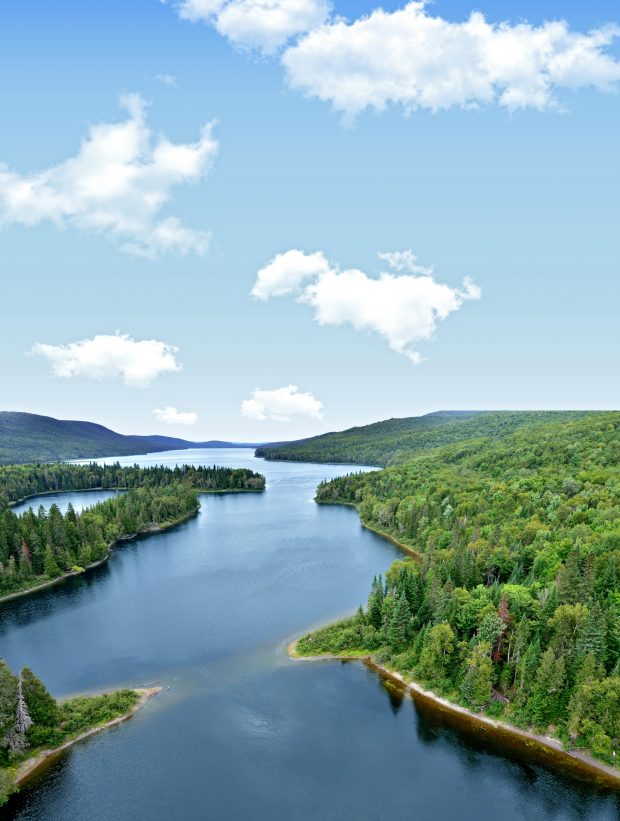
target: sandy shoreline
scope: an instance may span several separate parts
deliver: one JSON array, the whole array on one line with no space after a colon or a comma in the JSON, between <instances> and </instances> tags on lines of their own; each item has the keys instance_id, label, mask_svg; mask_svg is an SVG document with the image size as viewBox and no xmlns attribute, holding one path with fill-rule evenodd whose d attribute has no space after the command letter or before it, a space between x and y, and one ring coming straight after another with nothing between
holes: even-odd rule
<instances>
[{"instance_id":1,"label":"sandy shoreline","mask_svg":"<svg viewBox=\"0 0 620 821\"><path fill-rule=\"evenodd\" d=\"M415 682L405 680L402 675L376 662L370 655L324 654L313 656L302 656L297 651L298 638L287 646L287 653L290 658L299 661L328 661L332 660L361 662L385 678L395 683L416 702L425 703L442 712L459 718L468 725L477 727L491 732L497 741L501 741L502 737L509 738L514 746L530 753L543 753L548 763L556 764L580 778L595 781L601 785L616 790L620 789L620 770L597 760L584 751L565 749L562 743L559 739L524 730L512 725L471 711L431 691L425 689Z\"/></svg>"},{"instance_id":2,"label":"sandy shoreline","mask_svg":"<svg viewBox=\"0 0 620 821\"><path fill-rule=\"evenodd\" d=\"M35 776L48 762L73 745L101 731L118 725L128 720L152 698L161 692L162 688L158 686L149 688L135 688L135 692L140 693L140 698L129 712L96 727L92 728L65 742L57 748L41 751L34 756L21 763L17 769L15 776L15 784L20 787L31 778Z\"/></svg>"}]
</instances>

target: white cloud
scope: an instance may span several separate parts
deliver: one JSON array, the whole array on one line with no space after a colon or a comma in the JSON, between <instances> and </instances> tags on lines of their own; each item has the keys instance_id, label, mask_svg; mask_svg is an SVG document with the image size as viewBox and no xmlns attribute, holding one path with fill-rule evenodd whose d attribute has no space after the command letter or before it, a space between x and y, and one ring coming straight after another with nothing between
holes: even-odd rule
<instances>
[{"instance_id":1,"label":"white cloud","mask_svg":"<svg viewBox=\"0 0 620 821\"><path fill-rule=\"evenodd\" d=\"M321 420L323 416L323 405L310 393L301 393L297 387L293 385L288 386L273 390L263 390L257 389L252 392L251 398L243 400L241 407L241 414L246 417L262 421L267 419L276 421L289 422L292 415L301 415Z\"/></svg>"},{"instance_id":2,"label":"white cloud","mask_svg":"<svg viewBox=\"0 0 620 821\"><path fill-rule=\"evenodd\" d=\"M256 299L265 300L273 296L282 296L296 291L305 279L319 276L329 270L329 264L323 253L319 252L307 254L299 250L292 249L284 253L278 254L263 268L257 273L257 280L252 290L252 294Z\"/></svg>"},{"instance_id":3,"label":"white cloud","mask_svg":"<svg viewBox=\"0 0 620 821\"><path fill-rule=\"evenodd\" d=\"M417 257L410 249L400 252L382 252L378 254L379 259L386 261L393 270L399 271L405 271L409 273L417 274L432 275L433 271L433 266L421 266L417 261Z\"/></svg>"},{"instance_id":4,"label":"white cloud","mask_svg":"<svg viewBox=\"0 0 620 821\"><path fill-rule=\"evenodd\" d=\"M193 22L205 22L214 26L220 34L235 44L245 47L259 49L266 53L273 53L291 38L321 25L328 17L330 6L329 0L185 0L176 6L180 17Z\"/></svg>"},{"instance_id":5,"label":"white cloud","mask_svg":"<svg viewBox=\"0 0 620 821\"><path fill-rule=\"evenodd\" d=\"M117 333L113 335L98 335L91 339L87 339L65 345L34 344L31 353L43 356L50 364L55 375L62 378L82 377L87 379L98 380L121 378L128 387L145 387L161 374L181 370L181 366L176 359L177 348L161 341L153 340L135 340L124 334Z\"/></svg>"},{"instance_id":6,"label":"white cloud","mask_svg":"<svg viewBox=\"0 0 620 821\"><path fill-rule=\"evenodd\" d=\"M287 254L278 255L266 268L260 271L253 292L260 286L261 299L296 292L298 301L311 305L314 309L316 321L324 325L352 324L357 330L375 332L384 337L393 350L406 356L416 365L422 360L414 344L432 338L439 321L461 308L465 301L481 298L481 290L467 277L462 288L454 288L437 282L426 268L418 265L416 258L411 251L390 253L379 255L397 268L405 266L423 273L397 275L390 273L381 273L378 278L372 278L362 271L355 269L342 270L328 263L325 267L314 265L314 274L305 273L312 268L310 260L325 259L322 254L304 254L298 251L288 252L305 258L305 267L300 263L301 274L295 278L294 271L286 267L289 286L282 289L274 276L275 286L271 290L264 275L278 259L287 260Z\"/></svg>"},{"instance_id":7,"label":"white cloud","mask_svg":"<svg viewBox=\"0 0 620 821\"><path fill-rule=\"evenodd\" d=\"M177 87L176 77L174 75L167 73L160 73L155 75L154 79L159 82L168 87L173 88Z\"/></svg>"},{"instance_id":8,"label":"white cloud","mask_svg":"<svg viewBox=\"0 0 620 821\"><path fill-rule=\"evenodd\" d=\"M173 143L161 136L154 140L145 120L145 103L138 95L129 95L120 100L130 116L122 122L100 124L92 127L75 156L45 170L22 175L0 164L0 225L20 224L28 227L47 220L57 225L102 233L127 252L151 258L166 252L205 253L209 239L208 233L185 227L176 217L158 218L160 211L170 198L171 189L178 184L198 181L207 174L217 151L217 143L212 135L212 124L204 126L197 141L193 143Z\"/></svg>"},{"instance_id":9,"label":"white cloud","mask_svg":"<svg viewBox=\"0 0 620 821\"><path fill-rule=\"evenodd\" d=\"M473 12L465 22L453 22L427 14L425 2L411 2L393 13L379 8L351 23L338 18L312 30L285 51L281 58L291 87L327 102L350 118L369 108L381 111L390 103L401 105L407 113L421 108L434 111L456 107L467 109L496 104L511 110L528 107L541 110L557 106L556 92L561 89L576 89L591 86L603 91L614 90L620 80L620 63L605 51L620 34L620 27L609 26L584 33L571 31L564 21L547 22L537 27L524 23L488 23L480 12Z\"/></svg>"},{"instance_id":10,"label":"white cloud","mask_svg":"<svg viewBox=\"0 0 620 821\"><path fill-rule=\"evenodd\" d=\"M175 425L192 425L196 423L198 419L198 414L195 412L181 412L172 406L168 406L162 409L154 409L153 412L158 421L168 424Z\"/></svg>"}]
</instances>

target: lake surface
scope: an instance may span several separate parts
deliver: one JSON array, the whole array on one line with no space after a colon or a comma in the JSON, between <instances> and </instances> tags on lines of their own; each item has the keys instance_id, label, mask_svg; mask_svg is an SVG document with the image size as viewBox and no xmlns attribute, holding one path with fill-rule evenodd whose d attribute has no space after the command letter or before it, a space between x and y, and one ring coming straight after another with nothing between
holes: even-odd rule
<instances>
[{"instance_id":1,"label":"lake surface","mask_svg":"<svg viewBox=\"0 0 620 821\"><path fill-rule=\"evenodd\" d=\"M74 747L5 809L6 818L59 820L258 819L390 819L490 821L520 819L618 819L620 807L617 799L543 768L494 751L384 686L379 677L360 664L293 662L285 656L286 643L306 629L351 611L365 600L373 575L384 571L400 553L392 545L362 528L354 509L318 506L312 501L317 482L352 470L346 467L262 462L245 450L193 450L119 459L126 464L190 463L247 466L267 474L266 493L203 497L200 515L176 529L127 544L114 552L111 561L87 576L0 607L0 653L14 669L29 664L56 696L157 682L167 688L129 722ZM84 505L89 493L32 499L27 505Z\"/></svg>"}]
</instances>

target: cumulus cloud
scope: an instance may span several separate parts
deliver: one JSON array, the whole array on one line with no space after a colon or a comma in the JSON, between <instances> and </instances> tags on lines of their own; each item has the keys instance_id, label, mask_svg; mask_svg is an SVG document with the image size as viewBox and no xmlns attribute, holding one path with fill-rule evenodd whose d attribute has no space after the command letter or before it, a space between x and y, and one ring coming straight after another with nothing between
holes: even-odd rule
<instances>
[{"instance_id":1,"label":"cumulus cloud","mask_svg":"<svg viewBox=\"0 0 620 821\"><path fill-rule=\"evenodd\" d=\"M239 46L259 49L265 53L273 53L293 37L321 25L328 17L330 6L328 0L184 0L176 6L180 17L193 22L201 21L213 25L220 34Z\"/></svg>"},{"instance_id":2,"label":"cumulus cloud","mask_svg":"<svg viewBox=\"0 0 620 821\"><path fill-rule=\"evenodd\" d=\"M210 169L218 147L212 133L212 123L204 126L197 141L192 143L173 143L163 136L154 139L146 122L144 101L136 94L120 99L129 116L123 121L92 126L74 157L42 171L20 174L0 164L0 226L15 224L30 226L46 221L57 225L102 233L126 252L151 258L167 252L203 254L208 247L209 234L186 227L175 217L159 218L160 211L169 200L173 186L201 180Z\"/></svg>"},{"instance_id":3,"label":"cumulus cloud","mask_svg":"<svg viewBox=\"0 0 620 821\"><path fill-rule=\"evenodd\" d=\"M278 254L264 267L258 272L257 279L251 293L256 299L265 300L273 296L281 296L289 294L297 290L303 281L309 278L321 276L329 270L329 264L323 253L319 252L307 254L299 250L292 249L284 253Z\"/></svg>"},{"instance_id":4,"label":"cumulus cloud","mask_svg":"<svg viewBox=\"0 0 620 821\"><path fill-rule=\"evenodd\" d=\"M178 411L174 406L168 406L162 409L154 409L153 413L158 421L168 424L175 425L192 425L196 423L198 419L198 414L195 412L184 412Z\"/></svg>"},{"instance_id":5,"label":"cumulus cloud","mask_svg":"<svg viewBox=\"0 0 620 821\"><path fill-rule=\"evenodd\" d=\"M241 407L241 414L246 417L260 421L269 420L288 422L291 416L296 415L306 416L320 420L323 416L323 404L310 393L303 393L293 384L288 386L272 390L263 390L257 389L252 392L251 398L243 400Z\"/></svg>"},{"instance_id":6,"label":"cumulus cloud","mask_svg":"<svg viewBox=\"0 0 620 821\"><path fill-rule=\"evenodd\" d=\"M398 270L414 270L415 273L397 274L382 272L377 279L357 269L340 270L337 266L327 262L321 253L307 254L296 250L279 255L258 273L253 293L260 287L260 298L296 293L298 301L314 307L316 321L324 325L350 324L358 330L377 333L386 339L392 349L417 364L422 360L415 343L431 339L439 322L461 308L465 301L479 299L482 292L471 279L465 278L462 288L453 288L435 281L428 268L419 265L412 251L383 253L379 256ZM280 278L269 275L275 266L286 271L286 287L282 286ZM300 258L304 258L296 278L291 264ZM319 258L327 263L325 266L316 264Z\"/></svg>"},{"instance_id":7,"label":"cumulus cloud","mask_svg":"<svg viewBox=\"0 0 620 821\"><path fill-rule=\"evenodd\" d=\"M181 366L176 359L177 348L159 340L135 340L125 334L117 333L113 335L98 335L91 339L86 339L64 345L34 344L31 353L42 356L50 363L53 373L57 376L63 378L81 377L93 380L100 380L120 378L129 387L145 387L161 374L181 370Z\"/></svg>"},{"instance_id":8,"label":"cumulus cloud","mask_svg":"<svg viewBox=\"0 0 620 821\"><path fill-rule=\"evenodd\" d=\"M350 118L369 108L381 111L390 103L401 105L407 113L420 109L435 111L457 107L468 109L496 104L511 110L529 107L540 110L557 107L557 90L593 87L601 91L613 91L620 80L620 63L605 51L620 34L619 26L607 26L584 33L571 31L565 21L554 21L535 26L525 23L489 23L480 12L473 12L465 22L453 22L426 13L427 2L412 2L393 12L379 9L350 23L338 18L316 28L285 50L282 59L290 86L330 104Z\"/></svg>"}]
</instances>

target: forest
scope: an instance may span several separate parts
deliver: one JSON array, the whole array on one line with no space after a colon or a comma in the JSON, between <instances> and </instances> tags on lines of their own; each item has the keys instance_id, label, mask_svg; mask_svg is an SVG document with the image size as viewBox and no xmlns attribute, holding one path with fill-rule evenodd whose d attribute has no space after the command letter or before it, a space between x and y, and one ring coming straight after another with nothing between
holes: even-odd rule
<instances>
[{"instance_id":1,"label":"forest","mask_svg":"<svg viewBox=\"0 0 620 821\"><path fill-rule=\"evenodd\" d=\"M323 463L343 463L364 465L385 466L405 461L423 450L486 436L502 438L523 427L529 428L555 421L575 419L584 416L587 412L543 411L440 411L422 416L387 420L338 432L328 433L300 441L263 446L256 449L256 455L267 460L280 460Z\"/></svg>"},{"instance_id":2,"label":"forest","mask_svg":"<svg viewBox=\"0 0 620 821\"><path fill-rule=\"evenodd\" d=\"M384 578L374 579L366 605L355 616L307 635L298 642L298 653L370 654L385 665L464 706L517 725L555 735L568 746L582 748L605 762L615 763L620 738L620 412L592 414L519 429L505 437L476 439L425 451L403 463L377 472L352 474L318 486L317 502L355 504L364 523L418 552L420 558L397 561Z\"/></svg>"},{"instance_id":3,"label":"forest","mask_svg":"<svg viewBox=\"0 0 620 821\"><path fill-rule=\"evenodd\" d=\"M6 663L0 658L0 806L4 804L15 790L14 775L15 769L19 763L35 754L39 749L54 749L80 733L128 713L138 700L138 692L127 689L95 696L81 696L58 703L50 694L42 683L27 666L15 676Z\"/></svg>"},{"instance_id":4,"label":"forest","mask_svg":"<svg viewBox=\"0 0 620 821\"><path fill-rule=\"evenodd\" d=\"M182 484L202 492L225 491L262 491L265 487L265 480L262 475L246 468L210 467L184 465L173 467L161 465L145 468L137 466L121 467L119 463L109 465L54 463L53 464L15 465L0 467L0 503L11 504L28 497L44 493L78 490L107 489L128 489L138 487L164 487L173 484Z\"/></svg>"},{"instance_id":5,"label":"forest","mask_svg":"<svg viewBox=\"0 0 620 821\"><path fill-rule=\"evenodd\" d=\"M92 564L108 557L110 549L117 541L169 526L196 513L199 507L197 492L187 485L172 484L167 486L135 488L77 513L70 504L64 515L54 503L47 512L41 505L35 513L31 507L19 517L8 507L0 515L0 596L27 590L62 576L69 572L79 573Z\"/></svg>"}]
</instances>

